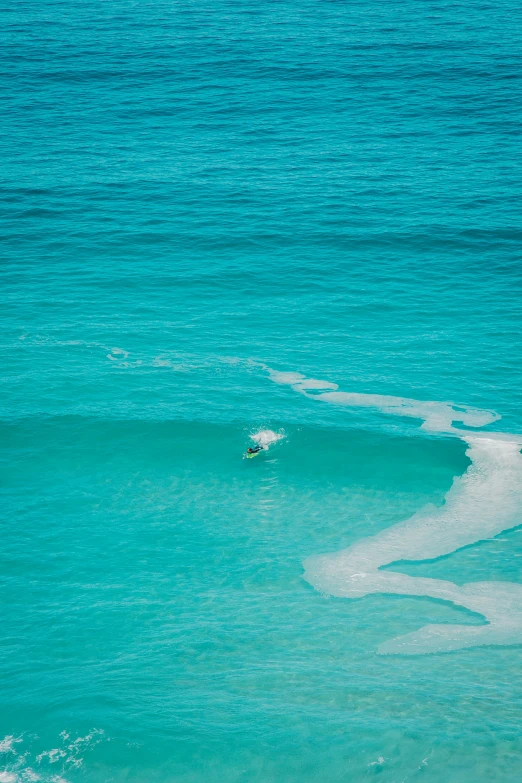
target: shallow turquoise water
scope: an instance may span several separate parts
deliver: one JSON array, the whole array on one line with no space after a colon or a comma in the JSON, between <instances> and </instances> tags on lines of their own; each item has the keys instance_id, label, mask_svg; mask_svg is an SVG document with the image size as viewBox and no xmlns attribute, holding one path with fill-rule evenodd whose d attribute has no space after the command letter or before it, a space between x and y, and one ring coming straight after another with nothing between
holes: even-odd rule
<instances>
[{"instance_id":1,"label":"shallow turquoise water","mask_svg":"<svg viewBox=\"0 0 522 783\"><path fill-rule=\"evenodd\" d=\"M522 325L520 239L520 8L511 2L478 5L309 2L257 3L75 2L22 3L3 11L2 84L8 103L1 144L2 286L4 305L0 331L3 390L0 408L2 478L0 783L267 781L403 781L513 783L522 777L519 586L522 582L522 486L517 444L522 445L520 335ZM379 548L388 529L397 530L396 558L386 549L378 575L387 588L357 597L334 597L361 576L348 569L357 546ZM387 644L434 625L454 628L459 645L463 626L498 634L466 649L414 649L382 655ZM478 431L491 434L483 462L466 452L471 407L499 414ZM285 435L256 460L241 459L252 435L264 429ZM479 583L484 611L437 594ZM423 557L404 556L427 518ZM348 548L347 560L328 559L322 572L308 558ZM411 579L392 590L397 572ZM398 524L418 514L406 532Z\"/></svg>"}]
</instances>

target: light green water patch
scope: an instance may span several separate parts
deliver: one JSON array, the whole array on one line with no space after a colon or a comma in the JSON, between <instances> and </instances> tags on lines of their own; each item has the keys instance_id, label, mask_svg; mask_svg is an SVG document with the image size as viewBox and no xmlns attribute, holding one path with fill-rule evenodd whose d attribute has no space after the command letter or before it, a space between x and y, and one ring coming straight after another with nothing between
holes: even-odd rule
<instances>
[{"instance_id":1,"label":"light green water patch","mask_svg":"<svg viewBox=\"0 0 522 783\"><path fill-rule=\"evenodd\" d=\"M330 599L314 591L302 578L302 559L325 548L336 549L402 520L427 503L440 504L455 477L469 465L460 440L402 437L359 431L298 428L270 421L271 428L287 432L284 439L254 461L241 459L252 428L247 424L232 428L185 422L122 422L67 418L19 422L2 427L3 500L10 524L4 529L0 578L4 603L0 667L5 708L0 717L1 734L23 738L4 766L13 775L32 768L47 782L58 774L66 780L87 779L182 781L238 781L359 780L378 773L391 782L398 775L414 774L424 759L442 771L456 752L464 759L471 736L484 742L483 762L486 767L503 742L507 775L517 770L509 755L517 751L515 704L506 700L506 680L517 663L504 651L470 651L467 658L390 659L375 654L380 643L430 622L461 622L462 613L446 604L412 598L373 596L353 601ZM81 754L68 747L80 737ZM485 729L485 714L498 721Z\"/></svg>"}]
</instances>

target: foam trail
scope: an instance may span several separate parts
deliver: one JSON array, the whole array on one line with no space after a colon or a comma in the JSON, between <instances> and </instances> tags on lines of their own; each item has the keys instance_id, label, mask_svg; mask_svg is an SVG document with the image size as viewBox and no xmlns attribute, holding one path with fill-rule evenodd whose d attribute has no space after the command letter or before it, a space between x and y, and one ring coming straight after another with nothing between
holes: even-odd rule
<instances>
[{"instance_id":1,"label":"foam trail","mask_svg":"<svg viewBox=\"0 0 522 783\"><path fill-rule=\"evenodd\" d=\"M493 582L471 583L460 586L448 581L409 576L379 569L394 562L434 559L485 538L489 538L522 522L522 437L501 433L471 433L452 426L455 419L475 428L499 419L496 413L470 408L456 410L450 403L424 402L404 398L331 392L308 395L306 389L325 389L326 383L294 373L275 373L269 370L271 379L278 383L286 383L307 396L330 403L377 408L388 414L421 418L425 430L456 434L469 445L466 452L472 463L463 476L455 479L442 507L424 511L340 552L310 557L304 563L306 580L318 590L339 597L359 598L372 593L387 593L430 597L454 603L484 616L487 625L430 625L381 645L378 652L416 654L456 650L481 645L522 643L522 586L511 583Z\"/></svg>"},{"instance_id":2,"label":"foam trail","mask_svg":"<svg viewBox=\"0 0 522 783\"><path fill-rule=\"evenodd\" d=\"M468 407L458 408L450 403L423 401L402 397L370 394L352 393L337 391L337 384L313 378L308 378L300 373L275 371L265 366L271 380L278 384L289 385L295 390L311 398L344 406L375 408L386 414L411 417L424 420L421 429L436 432L460 432L453 425L454 420L471 427L482 427L501 418L496 412ZM318 390L322 393L308 394L308 390Z\"/></svg>"}]
</instances>

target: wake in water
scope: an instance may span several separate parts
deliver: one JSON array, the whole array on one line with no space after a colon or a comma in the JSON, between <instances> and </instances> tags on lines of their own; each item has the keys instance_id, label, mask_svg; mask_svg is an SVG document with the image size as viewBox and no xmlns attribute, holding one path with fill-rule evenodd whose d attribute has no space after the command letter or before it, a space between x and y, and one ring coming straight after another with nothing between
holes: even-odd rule
<instances>
[{"instance_id":1,"label":"wake in water","mask_svg":"<svg viewBox=\"0 0 522 783\"><path fill-rule=\"evenodd\" d=\"M356 394L339 391L336 384L306 377L300 373L277 372L265 366L272 381L290 386L296 391L312 399L332 404L360 407L373 407L387 414L423 419L422 429L437 433L451 433L467 443L471 464L466 473L455 480L441 508L422 512L340 552L309 557L304 563L305 577L316 589L335 596L357 598L374 593L426 596L458 604L484 616L489 624L483 626L453 625L430 625L381 645L378 652L416 654L456 650L481 645L522 644L522 586L507 582L476 582L459 586L449 581L409 576L379 569L395 562L434 559L522 523L522 436L500 433L471 433L454 425L461 422L467 427L481 427L501 418L496 413L472 408L456 408L450 404L379 395Z\"/></svg>"},{"instance_id":2,"label":"wake in water","mask_svg":"<svg viewBox=\"0 0 522 783\"><path fill-rule=\"evenodd\" d=\"M279 432L275 432L271 430L261 430L257 432L250 435L250 437L253 441L264 449L268 450L270 446L285 437L284 433Z\"/></svg>"}]
</instances>

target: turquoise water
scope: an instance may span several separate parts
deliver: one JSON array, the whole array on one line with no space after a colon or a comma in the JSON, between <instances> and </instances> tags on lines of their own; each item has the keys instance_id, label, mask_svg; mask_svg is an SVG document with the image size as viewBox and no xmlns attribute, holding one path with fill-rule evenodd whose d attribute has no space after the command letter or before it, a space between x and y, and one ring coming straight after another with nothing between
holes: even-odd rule
<instances>
[{"instance_id":1,"label":"turquoise water","mask_svg":"<svg viewBox=\"0 0 522 783\"><path fill-rule=\"evenodd\" d=\"M214 783L467 782L513 783L521 779L522 512L521 215L521 11L516 3L482 4L359 2L147 2L51 0L3 8L2 91L6 99L1 146L2 284L0 438L2 474L0 783ZM253 435L269 445L255 460L242 459Z\"/></svg>"}]
</instances>

